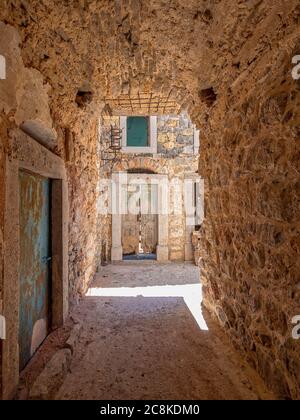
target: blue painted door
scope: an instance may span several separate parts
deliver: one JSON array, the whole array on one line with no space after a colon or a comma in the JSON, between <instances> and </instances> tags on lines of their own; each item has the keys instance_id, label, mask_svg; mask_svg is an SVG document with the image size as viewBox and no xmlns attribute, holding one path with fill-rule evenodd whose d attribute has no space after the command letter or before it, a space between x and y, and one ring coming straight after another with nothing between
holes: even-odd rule
<instances>
[{"instance_id":1,"label":"blue painted door","mask_svg":"<svg viewBox=\"0 0 300 420\"><path fill-rule=\"evenodd\" d=\"M22 171L19 176L20 194L20 306L19 333L20 369L21 371L31 358L48 334L50 327L50 261L51 253L50 220L50 208L51 180Z\"/></svg>"}]
</instances>

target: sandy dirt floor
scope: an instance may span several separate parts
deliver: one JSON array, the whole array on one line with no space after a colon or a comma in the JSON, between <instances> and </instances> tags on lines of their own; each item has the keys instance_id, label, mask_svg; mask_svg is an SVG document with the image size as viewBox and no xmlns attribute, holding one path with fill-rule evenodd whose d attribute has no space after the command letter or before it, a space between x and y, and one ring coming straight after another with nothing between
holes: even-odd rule
<instances>
[{"instance_id":1,"label":"sandy dirt floor","mask_svg":"<svg viewBox=\"0 0 300 420\"><path fill-rule=\"evenodd\" d=\"M70 371L55 399L117 400L122 399L181 399L185 400L226 399L271 399L272 395L267 391L255 372L244 363L233 349L217 325L206 316L201 315L201 291L198 268L190 264L171 264L161 265L155 262L126 262L115 265L110 265L101 269L87 295L72 315L74 319L82 323L83 327Z\"/></svg>"}]
</instances>

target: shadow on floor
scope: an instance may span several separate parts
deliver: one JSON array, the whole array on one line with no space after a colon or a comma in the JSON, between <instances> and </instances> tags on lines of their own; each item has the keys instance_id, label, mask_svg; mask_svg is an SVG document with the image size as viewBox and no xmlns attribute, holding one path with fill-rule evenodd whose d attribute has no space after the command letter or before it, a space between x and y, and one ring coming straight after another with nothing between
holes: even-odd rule
<instances>
[{"instance_id":1,"label":"shadow on floor","mask_svg":"<svg viewBox=\"0 0 300 420\"><path fill-rule=\"evenodd\" d=\"M192 290L195 285L200 288L198 268L190 264L161 264L150 262L126 264L125 262L103 268L91 286L90 292L73 313L73 317L83 325L83 329L77 350L72 362L71 371L57 395L57 399L124 400L180 399L185 400L220 400L266 399L271 398L257 374L248 367L234 350L218 326L205 314L203 318L208 328L201 329L187 303L184 294L178 294L178 288L183 291L188 286ZM201 298L199 294L197 310L201 313Z\"/></svg>"}]
</instances>

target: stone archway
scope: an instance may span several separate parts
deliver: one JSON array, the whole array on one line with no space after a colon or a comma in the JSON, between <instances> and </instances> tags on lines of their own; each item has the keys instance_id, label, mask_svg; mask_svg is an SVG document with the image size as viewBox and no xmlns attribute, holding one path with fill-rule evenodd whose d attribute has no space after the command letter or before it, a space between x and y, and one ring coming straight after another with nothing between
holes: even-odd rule
<instances>
[{"instance_id":1,"label":"stone archway","mask_svg":"<svg viewBox=\"0 0 300 420\"><path fill-rule=\"evenodd\" d=\"M164 163L161 159L156 159L152 157L144 156L140 156L138 157L134 156L129 159L120 161L114 165L114 172L127 172L140 171L151 172L155 174L167 175L168 169Z\"/></svg>"},{"instance_id":2,"label":"stone archway","mask_svg":"<svg viewBox=\"0 0 300 420\"><path fill-rule=\"evenodd\" d=\"M128 174L124 172L113 173L112 178L114 185L116 205L112 215L112 243L111 258L113 262L122 261L123 257L122 238L122 218L124 207L124 203L122 200L122 189L124 185L128 185L129 180L143 181L142 182L150 183L157 186L158 196L158 244L156 250L157 262L166 262L169 260L168 237L168 213L166 209L168 205L166 201L167 196L166 191L168 187L167 182L167 175L149 174Z\"/></svg>"},{"instance_id":3,"label":"stone archway","mask_svg":"<svg viewBox=\"0 0 300 420\"><path fill-rule=\"evenodd\" d=\"M53 153L63 158L67 175L69 195L69 280L71 301L75 301L94 275L98 261L96 253L97 225L96 194L99 171L97 159L97 120L102 109L108 111L125 96L130 99L146 91L149 97L156 96L168 105L173 100L183 109L187 109L194 123L203 129L199 172L206 180L206 218L201 234L201 273L205 289L205 304L218 319L238 348L280 396L299 399L299 352L291 338L291 319L299 313L299 250L297 234L299 229L298 204L299 187L298 150L299 128L299 80L293 78L293 57L299 54L299 0L267 1L241 3L233 2L175 1L104 1L66 2L6 0L0 11L1 53L7 57L7 79L1 82L1 108L0 131L3 147L0 154L0 176L4 181L0 186L0 230L4 233L0 248L1 265L10 269L6 257L10 250L6 243L9 232L3 210L13 204L7 196L7 163L18 153L11 140L24 121L39 120L48 122L58 130L57 143L46 145ZM9 296L13 295L11 288L0 277L0 308L10 312ZM10 381L3 384L4 396L11 395L17 384L17 375L13 374ZM9 372L14 372L15 355L11 352L6 359ZM35 160L43 167L43 153ZM41 97L35 94L36 89L44 93Z\"/></svg>"}]
</instances>

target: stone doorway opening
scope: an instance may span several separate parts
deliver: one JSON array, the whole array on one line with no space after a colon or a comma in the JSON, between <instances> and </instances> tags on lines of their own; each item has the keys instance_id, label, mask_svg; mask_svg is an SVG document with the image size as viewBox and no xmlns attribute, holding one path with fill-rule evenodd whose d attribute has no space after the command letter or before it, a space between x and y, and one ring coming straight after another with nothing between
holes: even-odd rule
<instances>
[{"instance_id":1,"label":"stone doorway opening","mask_svg":"<svg viewBox=\"0 0 300 420\"><path fill-rule=\"evenodd\" d=\"M13 148L17 151L13 159L7 162L5 167L7 180L7 197L4 210L6 225L6 245L7 255L3 269L3 282L5 289L9 290L3 311L7 326L6 337L2 344L2 397L8 399L14 396L18 384L20 371L25 365L29 366L37 350L47 335L64 324L68 314L68 259L67 255L68 233L68 201L66 171L62 160L41 146L33 139L19 132L13 142Z\"/></svg>"},{"instance_id":2,"label":"stone doorway opening","mask_svg":"<svg viewBox=\"0 0 300 420\"><path fill-rule=\"evenodd\" d=\"M167 245L168 235L168 215L160 211L162 198L164 194L166 177L165 175L148 174L129 174L125 172L113 173L112 179L116 193L115 200L118 204L116 210L112 215L112 251L111 258L113 262L122 261L125 255L134 256L134 259L138 258L155 259L160 262L168 261L168 249Z\"/></svg>"},{"instance_id":3,"label":"stone doorway opening","mask_svg":"<svg viewBox=\"0 0 300 420\"><path fill-rule=\"evenodd\" d=\"M120 129L122 146L113 165L103 159L102 173L112 182L110 198L113 210L111 220L111 242L109 242L111 261L116 262L129 259L155 259L159 262L176 261L194 261L193 239L199 207L197 203L201 203L203 196L199 187L196 198L194 191L196 184L200 186L201 178L197 172L198 165L200 132L192 122L187 112L177 114L141 116L135 108L130 115L127 110L114 111L113 115L102 115L100 122L100 143L104 148L109 146L111 139L111 128ZM134 210L127 213L128 202ZM148 123L140 126L140 121Z\"/></svg>"},{"instance_id":4,"label":"stone doorway opening","mask_svg":"<svg viewBox=\"0 0 300 420\"><path fill-rule=\"evenodd\" d=\"M123 260L156 260L156 255L158 243L158 217L157 204L158 192L157 185L144 182L141 178L137 178L136 183L132 183L124 187L124 194L122 198L126 204L127 212L122 217L122 238Z\"/></svg>"}]
</instances>

